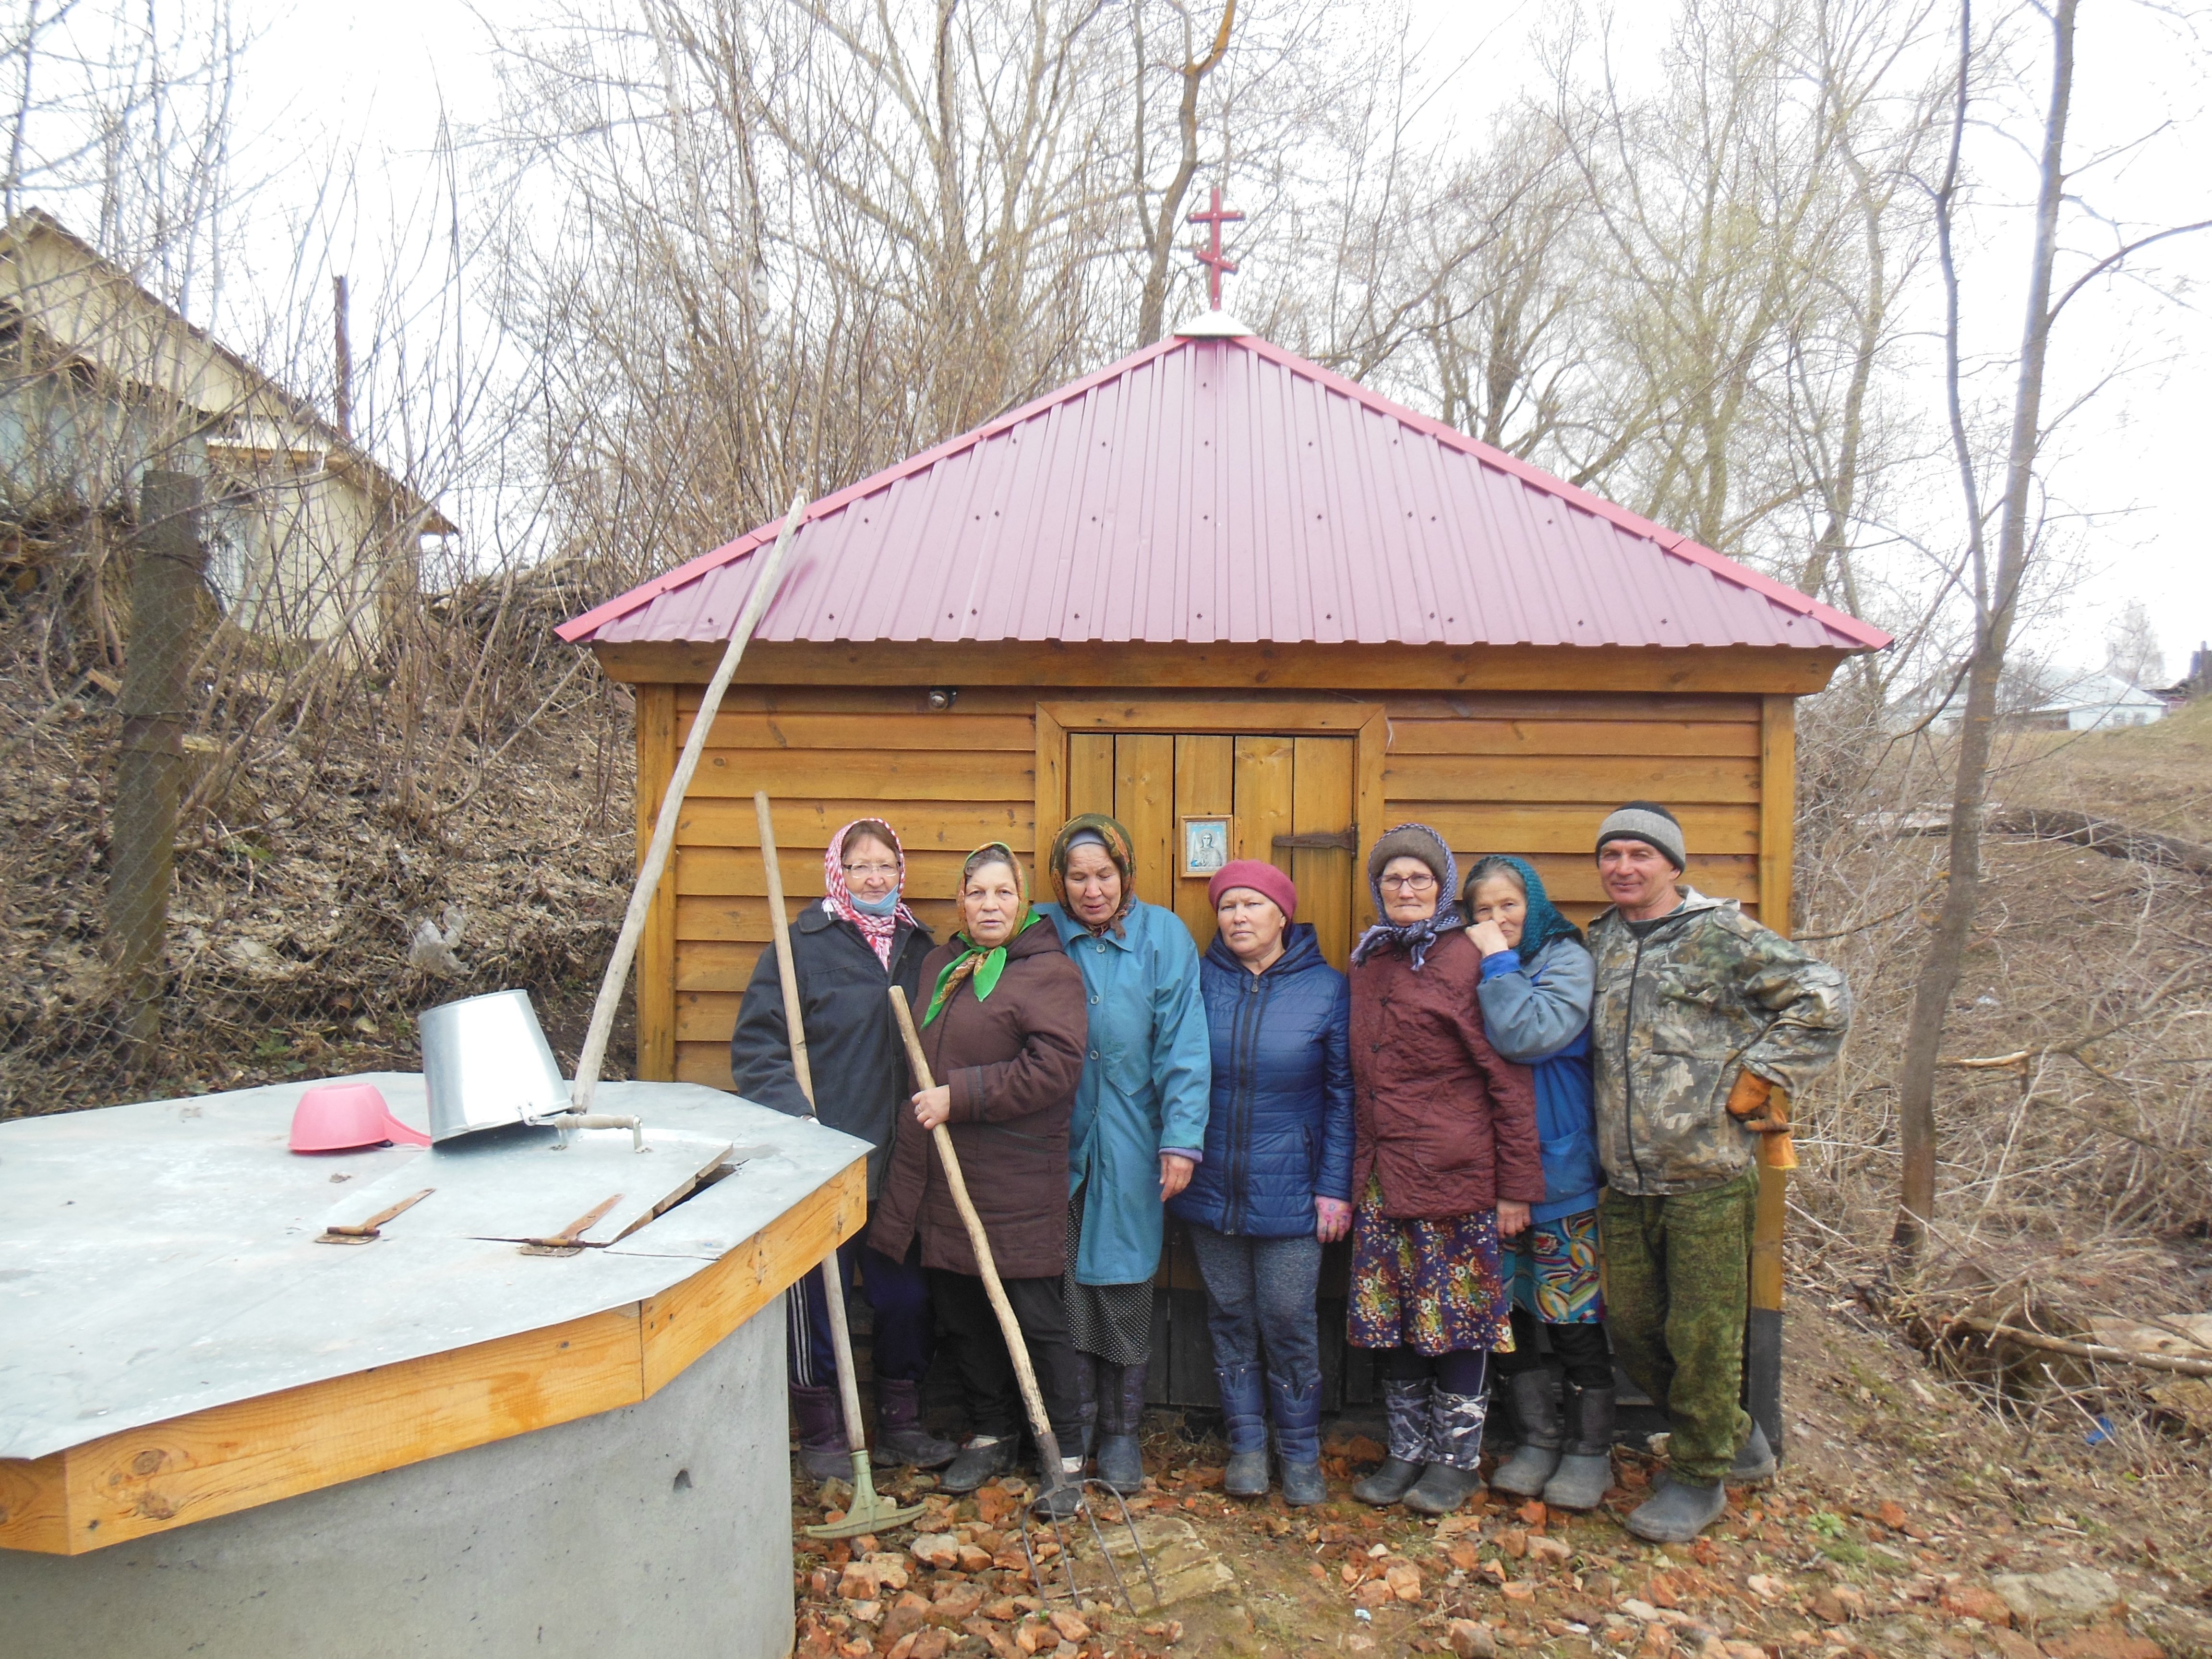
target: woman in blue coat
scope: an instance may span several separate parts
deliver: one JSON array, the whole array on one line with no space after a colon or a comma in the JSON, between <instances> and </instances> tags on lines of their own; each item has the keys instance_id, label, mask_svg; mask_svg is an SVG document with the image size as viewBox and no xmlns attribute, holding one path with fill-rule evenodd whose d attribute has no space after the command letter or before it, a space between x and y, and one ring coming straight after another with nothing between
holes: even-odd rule
<instances>
[{"instance_id":1,"label":"woman in blue coat","mask_svg":"<svg viewBox=\"0 0 2212 1659\"><path fill-rule=\"evenodd\" d=\"M1272 1418L1285 1502L1293 1506L1322 1503L1328 1495L1319 1462L1320 1360L1316 1305L1322 1247L1348 1231L1354 1133L1348 981L1322 958L1313 927L1292 922L1297 898L1291 879L1271 863L1239 860L1224 866L1208 885L1220 928L1201 962L1201 984L1212 1044L1212 1085L1203 1164L1170 1208L1187 1222L1208 1298L1209 1323L1231 1454L1224 1488L1231 1496L1263 1497L1268 1486L1267 1425Z\"/></svg>"},{"instance_id":2,"label":"woman in blue coat","mask_svg":"<svg viewBox=\"0 0 2212 1659\"><path fill-rule=\"evenodd\" d=\"M1522 1444L1492 1475L1492 1486L1565 1509L1593 1509L1611 1483L1610 1455L1615 1406L1612 1362L1602 1327L1596 1206L1602 1179L1595 1146L1588 1027L1594 993L1594 965L1579 933L1552 904L1536 870L1519 858L1491 856L1473 866L1464 890L1470 938L1482 955L1477 995L1489 1042L1507 1059L1533 1067L1546 1201L1532 1207L1530 1227L1504 1253L1516 1346L1496 1361L1522 1428ZM1535 1340L1538 1322L1565 1367L1569 1407L1564 1421Z\"/></svg>"},{"instance_id":3,"label":"woman in blue coat","mask_svg":"<svg viewBox=\"0 0 2212 1659\"><path fill-rule=\"evenodd\" d=\"M1172 911L1136 899L1131 837L1115 820L1093 813L1075 817L1054 838L1048 866L1060 902L1040 904L1085 981L1089 1026L1085 1060L1071 1123L1068 1260L1063 1281L1068 1325L1096 1405L1097 1475L1118 1491L1134 1491L1144 1479L1138 1437L1150 1351L1154 1276L1161 1253L1164 1202L1182 1190L1203 1156L1210 1079L1210 1048L1200 990L1199 957L1188 930Z\"/></svg>"}]
</instances>

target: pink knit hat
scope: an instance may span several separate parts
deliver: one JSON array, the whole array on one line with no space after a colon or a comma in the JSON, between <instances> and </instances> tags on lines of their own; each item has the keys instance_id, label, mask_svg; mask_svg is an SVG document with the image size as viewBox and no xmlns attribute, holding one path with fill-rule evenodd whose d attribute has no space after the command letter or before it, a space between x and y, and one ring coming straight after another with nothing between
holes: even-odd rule
<instances>
[{"instance_id":1,"label":"pink knit hat","mask_svg":"<svg viewBox=\"0 0 2212 1659\"><path fill-rule=\"evenodd\" d=\"M1218 908L1224 893L1237 887L1255 891L1276 904L1288 921L1295 916L1297 903L1296 886L1289 876L1270 862L1248 859L1230 861L1211 878L1208 888L1209 904Z\"/></svg>"}]
</instances>

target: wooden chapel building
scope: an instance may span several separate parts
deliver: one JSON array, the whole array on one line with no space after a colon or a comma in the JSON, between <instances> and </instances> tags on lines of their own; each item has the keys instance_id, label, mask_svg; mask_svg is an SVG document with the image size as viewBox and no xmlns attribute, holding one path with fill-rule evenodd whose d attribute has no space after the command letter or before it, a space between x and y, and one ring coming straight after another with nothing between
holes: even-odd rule
<instances>
[{"instance_id":1,"label":"wooden chapel building","mask_svg":"<svg viewBox=\"0 0 2212 1659\"><path fill-rule=\"evenodd\" d=\"M859 816L886 817L906 845L912 908L943 939L964 854L994 838L1036 860L1069 815L1109 811L1135 838L1139 896L1176 910L1203 950L1213 933L1203 872L1222 856L1271 859L1291 872L1328 958L1340 967L1370 915L1364 850L1386 828L1413 818L1440 830L1462 862L1488 852L1525 855L1577 921L1601 908L1591 849L1601 817L1625 799L1663 800L1685 824L1692 884L1786 930L1791 889L1795 699L1822 689L1845 656L1887 646L1886 634L1268 343L1217 311L1178 334L806 507L786 568L709 736L637 961L639 1075L732 1087L727 1045L743 988L770 936L751 793L769 791L797 908L817 900L806 870L837 827ZM776 520L574 618L559 630L637 691L639 848ZM1182 1324L1155 1396L1212 1398L1201 1319ZM1171 1249L1163 1279L1195 1292L1186 1249ZM1329 1403L1340 1399L1339 1352L1330 1354Z\"/></svg>"}]
</instances>

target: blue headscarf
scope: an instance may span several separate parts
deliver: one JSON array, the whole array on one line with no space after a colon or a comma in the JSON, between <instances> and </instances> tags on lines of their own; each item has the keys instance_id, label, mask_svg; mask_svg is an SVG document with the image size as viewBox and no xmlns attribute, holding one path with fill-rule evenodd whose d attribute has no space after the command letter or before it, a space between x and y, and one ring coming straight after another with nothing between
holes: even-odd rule
<instances>
[{"instance_id":1,"label":"blue headscarf","mask_svg":"<svg viewBox=\"0 0 2212 1659\"><path fill-rule=\"evenodd\" d=\"M1581 944L1581 931L1559 912L1551 900L1540 877L1529 863L1518 856L1503 855L1495 860L1510 866L1518 874L1524 890L1527 906L1521 940L1515 949L1524 963L1532 960L1547 945L1559 938L1571 938ZM1493 861L1490 856L1477 860L1468 878L1468 892L1463 896L1469 916L1474 913L1472 889L1481 878L1483 866Z\"/></svg>"},{"instance_id":2,"label":"blue headscarf","mask_svg":"<svg viewBox=\"0 0 2212 1659\"><path fill-rule=\"evenodd\" d=\"M1421 857L1438 876L1437 907L1431 917L1400 927L1382 919L1363 933L1352 951L1351 962L1357 966L1376 949L1387 946L1408 952L1415 972L1423 967L1428 950L1443 934L1465 925L1453 896L1457 885L1457 866L1445 840L1430 827L1415 822L1398 825L1383 836L1370 856L1370 890L1377 918L1388 918L1381 886L1381 871L1391 858L1401 856ZM1442 862L1421 851L1402 845L1407 839L1426 838Z\"/></svg>"}]
</instances>

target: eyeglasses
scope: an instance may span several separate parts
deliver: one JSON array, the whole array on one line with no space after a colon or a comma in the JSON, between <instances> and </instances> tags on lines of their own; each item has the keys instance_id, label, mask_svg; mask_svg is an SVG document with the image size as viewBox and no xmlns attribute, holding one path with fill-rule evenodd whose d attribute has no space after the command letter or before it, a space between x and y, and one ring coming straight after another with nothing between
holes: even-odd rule
<instances>
[{"instance_id":1,"label":"eyeglasses","mask_svg":"<svg viewBox=\"0 0 2212 1659\"><path fill-rule=\"evenodd\" d=\"M1382 888L1395 891L1419 892L1427 890L1437 884L1434 877L1430 874L1424 873L1407 876L1382 876L1380 884Z\"/></svg>"},{"instance_id":2,"label":"eyeglasses","mask_svg":"<svg viewBox=\"0 0 2212 1659\"><path fill-rule=\"evenodd\" d=\"M842 866L848 877L865 878L874 877L895 878L898 872L896 865L880 863L848 864Z\"/></svg>"}]
</instances>

